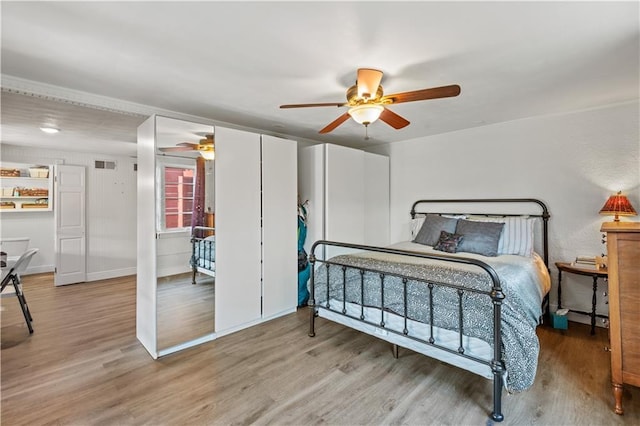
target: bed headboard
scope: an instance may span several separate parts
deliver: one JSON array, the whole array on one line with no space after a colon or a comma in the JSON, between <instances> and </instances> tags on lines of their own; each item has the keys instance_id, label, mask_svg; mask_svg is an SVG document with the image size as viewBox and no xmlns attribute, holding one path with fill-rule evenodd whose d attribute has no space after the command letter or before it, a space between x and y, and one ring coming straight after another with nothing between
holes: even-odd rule
<instances>
[{"instance_id":1,"label":"bed headboard","mask_svg":"<svg viewBox=\"0 0 640 426\"><path fill-rule=\"evenodd\" d=\"M431 213L440 214L461 215L512 216L520 216L525 215L542 219L542 224L541 228L543 259L548 268L549 266L548 243L548 222L550 215L547 207L545 203L537 199L529 198L509 198L499 199L428 199L415 201L411 208L411 218L415 219L416 215ZM487 206L491 206L493 204L511 204L507 212L496 213L487 210ZM447 205L447 209L452 210L446 212L429 209L425 209L424 205L436 205L434 204ZM541 212L532 213L532 206ZM418 205L422 205L422 211L418 210ZM478 209L474 208L478 205Z\"/></svg>"}]
</instances>

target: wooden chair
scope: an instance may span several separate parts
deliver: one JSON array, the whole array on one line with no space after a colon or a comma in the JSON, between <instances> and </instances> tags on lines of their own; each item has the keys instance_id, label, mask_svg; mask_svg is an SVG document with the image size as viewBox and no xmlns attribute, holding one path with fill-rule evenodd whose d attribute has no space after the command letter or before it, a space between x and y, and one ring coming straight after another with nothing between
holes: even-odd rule
<instances>
[{"instance_id":1,"label":"wooden chair","mask_svg":"<svg viewBox=\"0 0 640 426\"><path fill-rule=\"evenodd\" d=\"M17 297L30 333L31 334L34 332L31 324L33 320L23 291L20 274L25 271L33 256L37 253L39 249L35 248L26 251L21 255L2 280L0 291L0 297ZM13 286L8 286L10 282Z\"/></svg>"}]
</instances>

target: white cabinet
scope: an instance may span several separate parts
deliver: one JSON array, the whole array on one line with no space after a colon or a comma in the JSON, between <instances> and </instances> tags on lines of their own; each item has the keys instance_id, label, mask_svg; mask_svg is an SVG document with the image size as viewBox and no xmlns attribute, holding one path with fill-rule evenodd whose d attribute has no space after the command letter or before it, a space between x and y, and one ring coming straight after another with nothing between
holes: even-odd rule
<instances>
[{"instance_id":1,"label":"white cabinet","mask_svg":"<svg viewBox=\"0 0 640 426\"><path fill-rule=\"evenodd\" d=\"M308 230L305 248L308 252L314 241L321 239L361 244L384 246L389 244L389 157L370 153L361 150L330 144L321 144L301 149L299 156L298 184L301 200L309 200L308 213ZM332 248L326 253L315 253L319 256L330 257L345 251L338 248Z\"/></svg>"},{"instance_id":2,"label":"white cabinet","mask_svg":"<svg viewBox=\"0 0 640 426\"><path fill-rule=\"evenodd\" d=\"M40 165L20 163L2 163L0 171L0 180L1 184L0 195L0 208L3 213L7 212L52 211L53 207L53 165Z\"/></svg>"}]
</instances>

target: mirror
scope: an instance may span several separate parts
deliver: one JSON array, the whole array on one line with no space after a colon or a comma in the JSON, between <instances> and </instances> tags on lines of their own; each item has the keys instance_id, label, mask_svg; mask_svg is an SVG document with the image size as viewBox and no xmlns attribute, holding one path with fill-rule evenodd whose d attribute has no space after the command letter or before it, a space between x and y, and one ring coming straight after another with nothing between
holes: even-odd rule
<instances>
[{"instance_id":1,"label":"mirror","mask_svg":"<svg viewBox=\"0 0 640 426\"><path fill-rule=\"evenodd\" d=\"M214 333L215 243L215 225L214 160L206 160L201 152L213 153L214 126L157 116L156 123L156 257L157 349L159 354L173 352L172 348L203 338Z\"/></svg>"}]
</instances>

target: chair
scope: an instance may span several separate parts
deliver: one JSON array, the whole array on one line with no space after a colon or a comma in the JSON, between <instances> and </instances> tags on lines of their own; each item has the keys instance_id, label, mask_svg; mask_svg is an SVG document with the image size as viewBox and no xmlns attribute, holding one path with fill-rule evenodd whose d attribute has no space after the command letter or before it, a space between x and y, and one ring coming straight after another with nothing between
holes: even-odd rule
<instances>
[{"instance_id":1,"label":"chair","mask_svg":"<svg viewBox=\"0 0 640 426\"><path fill-rule=\"evenodd\" d=\"M20 276L26 269L33 256L37 253L39 249L35 248L24 252L10 269L2 281L0 289L0 297L17 297L30 333L31 334L34 332L31 324L33 320L24 295ZM8 286L11 281L12 286Z\"/></svg>"}]
</instances>

